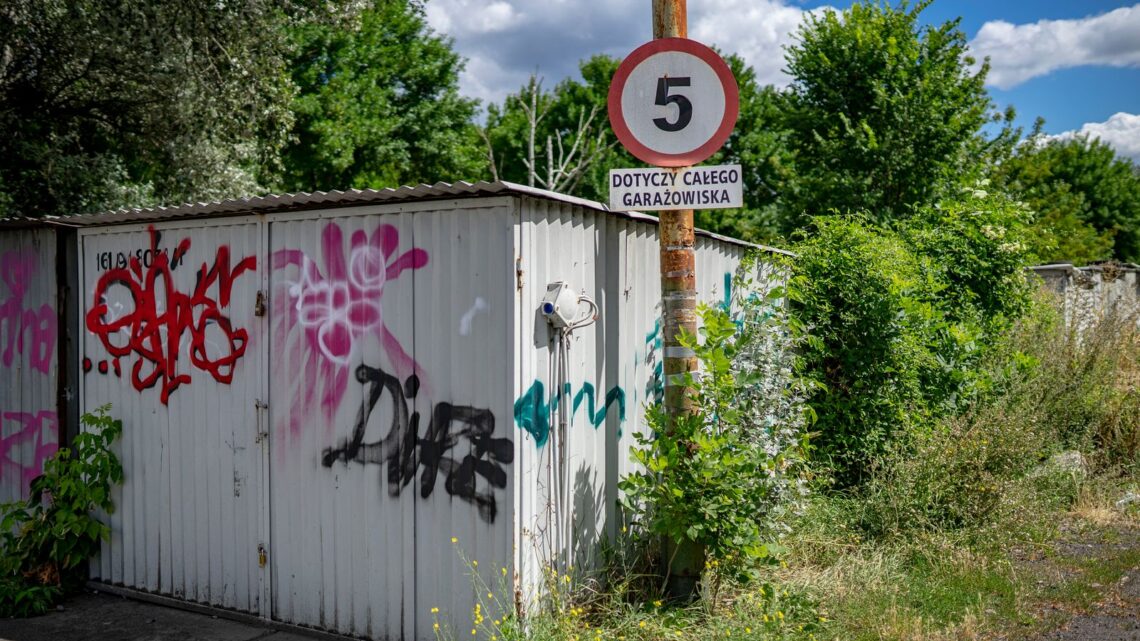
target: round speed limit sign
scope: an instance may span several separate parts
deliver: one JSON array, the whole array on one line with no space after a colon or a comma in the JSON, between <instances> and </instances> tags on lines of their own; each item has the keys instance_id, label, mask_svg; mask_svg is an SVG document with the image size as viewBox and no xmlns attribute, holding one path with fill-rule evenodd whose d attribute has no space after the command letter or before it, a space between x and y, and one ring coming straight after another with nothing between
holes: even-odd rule
<instances>
[{"instance_id":1,"label":"round speed limit sign","mask_svg":"<svg viewBox=\"0 0 1140 641\"><path fill-rule=\"evenodd\" d=\"M737 85L729 67L712 49L695 41L681 38L666 38L651 41L634 50L620 65L612 81L608 97L608 110L612 127L619 141L636 157L652 165L667 167L678 167L694 165L706 159L722 146L733 130L739 112L739 94Z\"/></svg>"}]
</instances>

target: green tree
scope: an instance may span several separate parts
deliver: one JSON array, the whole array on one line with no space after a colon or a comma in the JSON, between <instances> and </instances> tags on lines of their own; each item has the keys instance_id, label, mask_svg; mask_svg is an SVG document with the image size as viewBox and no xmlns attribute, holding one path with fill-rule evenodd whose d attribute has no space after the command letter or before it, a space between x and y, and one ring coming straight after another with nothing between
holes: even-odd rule
<instances>
[{"instance_id":1,"label":"green tree","mask_svg":"<svg viewBox=\"0 0 1140 641\"><path fill-rule=\"evenodd\" d=\"M319 190L394 186L410 183L472 179L482 176L479 143L471 121L477 102L459 96L458 77L464 63L452 49L450 41L429 31L420 2L401 0L377 0L364 9L352 26L315 22L300 24L292 30L291 77L299 92L291 105L296 119L292 140L284 152L283 186L289 190Z\"/></svg>"},{"instance_id":2,"label":"green tree","mask_svg":"<svg viewBox=\"0 0 1140 641\"><path fill-rule=\"evenodd\" d=\"M489 105L484 137L493 165L492 173L500 179L547 188L602 202L608 201L608 173L611 168L645 166L619 146L609 125L607 107L608 90L619 61L609 56L596 55L580 63L581 80L569 77L558 83L552 91L543 89L541 79L534 75L517 93L509 95L501 105Z\"/></svg>"},{"instance_id":3,"label":"green tree","mask_svg":"<svg viewBox=\"0 0 1140 641\"><path fill-rule=\"evenodd\" d=\"M994 169L995 183L1017 195L1039 214L1039 251L1042 259L1080 264L1111 258L1129 261L1140 261L1140 176L1131 160L1117 156L1110 146L1098 140L1080 136L1063 140L1047 140L1042 133L1040 121L1031 136L1007 159Z\"/></svg>"},{"instance_id":4,"label":"green tree","mask_svg":"<svg viewBox=\"0 0 1140 641\"><path fill-rule=\"evenodd\" d=\"M786 118L790 145L796 155L797 184L783 193L786 229L801 227L807 217L835 210L844 213L861 211L880 222L909 216L912 206L933 203L966 178L976 176L989 144L981 135L992 105L983 84L989 65L971 72L972 59L967 55L967 40L956 19L936 27L919 25L919 16L931 0L922 0L911 9L905 1L895 8L872 1L859 2L841 13L831 10L808 18L798 31L799 42L787 50L787 69L793 79Z\"/></svg>"},{"instance_id":5,"label":"green tree","mask_svg":"<svg viewBox=\"0 0 1140 641\"><path fill-rule=\"evenodd\" d=\"M283 26L292 22L335 16L344 11L340 3L319 3L306 0L192 3L170 0L11 0L0 4L0 132L0 214L62 214L121 206L220 198L258 190L260 167L272 164L287 136L291 87L284 73Z\"/></svg>"},{"instance_id":6,"label":"green tree","mask_svg":"<svg viewBox=\"0 0 1140 641\"><path fill-rule=\"evenodd\" d=\"M740 109L737 125L723 147L708 160L708 164L741 164L744 181L744 207L739 209L695 211L695 222L699 227L752 242L774 242L780 237L778 204L780 195L794 183L794 162L788 140L789 131L783 126L783 116L787 108L787 96L770 85L759 85L753 69L734 53L725 58L736 79L740 94Z\"/></svg>"}]
</instances>

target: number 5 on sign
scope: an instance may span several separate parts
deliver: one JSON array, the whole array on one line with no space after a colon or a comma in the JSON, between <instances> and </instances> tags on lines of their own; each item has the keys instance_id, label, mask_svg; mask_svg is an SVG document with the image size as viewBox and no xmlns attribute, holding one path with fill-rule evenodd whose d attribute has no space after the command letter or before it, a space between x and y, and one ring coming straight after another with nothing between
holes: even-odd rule
<instances>
[{"instance_id":1,"label":"number 5 on sign","mask_svg":"<svg viewBox=\"0 0 1140 641\"><path fill-rule=\"evenodd\" d=\"M693 40L677 38L653 40L633 51L620 65L612 81L608 98L608 107L611 124L619 140L633 155L650 164L667 167L691 166L705 160L721 147L733 130L739 111L738 88L730 69L713 50Z\"/></svg>"}]
</instances>

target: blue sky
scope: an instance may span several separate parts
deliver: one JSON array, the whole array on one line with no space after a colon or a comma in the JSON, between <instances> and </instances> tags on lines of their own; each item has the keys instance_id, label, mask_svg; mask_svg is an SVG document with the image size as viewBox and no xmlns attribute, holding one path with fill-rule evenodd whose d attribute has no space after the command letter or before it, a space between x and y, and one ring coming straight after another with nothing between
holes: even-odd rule
<instances>
[{"instance_id":1,"label":"blue sky","mask_svg":"<svg viewBox=\"0 0 1140 641\"><path fill-rule=\"evenodd\" d=\"M1046 118L1046 132L1059 136L1081 131L1105 140L1122 154L1140 161L1140 3L1101 0L937 0L921 14L925 23L936 24L959 17L976 56L989 55L992 67L989 81L991 94L998 106L1015 105L1021 123L1028 128L1037 116ZM469 61L461 81L464 92L485 101L498 101L524 84L529 74L536 71L549 86L569 75L575 75L578 61L597 52L621 57L650 37L650 3L646 0L427 0L427 18L435 30L453 37L456 49ZM728 52L740 53L756 70L761 81L785 85L782 47L793 42L793 33L807 12L850 6L850 2L821 2L814 0L688 0L690 36Z\"/></svg>"}]
</instances>

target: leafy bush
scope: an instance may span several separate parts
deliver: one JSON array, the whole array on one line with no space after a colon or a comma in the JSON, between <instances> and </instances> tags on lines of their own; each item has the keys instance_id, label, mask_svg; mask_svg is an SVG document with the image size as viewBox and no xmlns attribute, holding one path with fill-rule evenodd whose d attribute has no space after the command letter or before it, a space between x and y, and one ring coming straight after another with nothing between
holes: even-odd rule
<instances>
[{"instance_id":1,"label":"leafy bush","mask_svg":"<svg viewBox=\"0 0 1140 641\"><path fill-rule=\"evenodd\" d=\"M79 584L83 578L82 565L99 551L100 541L110 535L109 527L97 518L95 511L113 512L112 486L122 481L123 471L119 460L109 447L122 431L122 422L108 416L109 406L104 406L80 418L86 429L76 435L70 447L60 449L44 463L44 473L32 481L28 499L4 504L0 532L3 542L3 554L0 558L0 616L22 616L42 612L65 590Z\"/></svg>"},{"instance_id":2,"label":"leafy bush","mask_svg":"<svg viewBox=\"0 0 1140 641\"><path fill-rule=\"evenodd\" d=\"M948 318L958 322L975 322L985 330L984 338L991 344L1001 337L1005 330L1028 309L1032 289L1024 268L1033 262L1029 240L1031 216L1024 206L999 193L990 193L983 184L978 188L964 189L957 199L943 201L933 206L918 209L913 217L901 225L901 232L916 253L926 259L923 266L934 271L932 277L943 285L937 293Z\"/></svg>"},{"instance_id":3,"label":"leafy bush","mask_svg":"<svg viewBox=\"0 0 1140 641\"><path fill-rule=\"evenodd\" d=\"M930 280L921 263L898 235L855 217L821 217L813 220L814 230L794 247L796 313L810 334L802 352L801 371L821 386L808 400L818 419L813 447L830 466L840 486L854 486L866 476L870 464L900 434L922 426L928 413L925 382L939 366L931 346L934 329L946 323L934 305L936 284Z\"/></svg>"},{"instance_id":4,"label":"leafy bush","mask_svg":"<svg viewBox=\"0 0 1140 641\"><path fill-rule=\"evenodd\" d=\"M1005 340L995 343L981 367L991 387L975 397L966 411L942 418L931 431L913 434L878 460L870 479L858 494L863 508L858 523L867 534L881 536L916 531L941 531L984 528L1014 518L1017 510L1066 507L1077 498L1083 477L1051 462L1050 457L1063 451L1080 451L1096 467L1135 466L1140 449L1140 397L1135 388L1140 351L1135 315L1107 316L1081 332L1067 324L1053 295L1043 292L1036 297L1028 313L1015 324Z\"/></svg>"},{"instance_id":5,"label":"leafy bush","mask_svg":"<svg viewBox=\"0 0 1140 641\"><path fill-rule=\"evenodd\" d=\"M932 427L936 419L960 413L993 384L982 363L1014 321L1027 309L1031 290L1022 271L1031 258L1024 239L1029 215L1020 204L977 188L966 190L960 198L919 209L896 229L875 226L861 217L817 217L812 228L793 248L799 256L794 263L798 316L811 335L804 350L801 371L822 386L808 401L818 416L817 452L830 464L839 488L857 486L868 478L872 463L896 447L917 443L911 439Z\"/></svg>"},{"instance_id":6,"label":"leafy bush","mask_svg":"<svg viewBox=\"0 0 1140 641\"><path fill-rule=\"evenodd\" d=\"M660 405L648 411L648 428L631 452L640 469L621 481L625 504L648 534L680 544L686 541L704 546L712 560L710 565L738 574L744 580L757 562L774 557L787 510L795 506L803 491L798 475L806 451L805 420L800 403L805 386L792 375L794 331L782 299L783 289L776 288L764 295L741 301L744 311L735 321L724 308L700 308L703 343L693 336L683 336L682 343L695 351L702 366L701 375L690 379L694 413L667 420Z\"/></svg>"}]
</instances>

